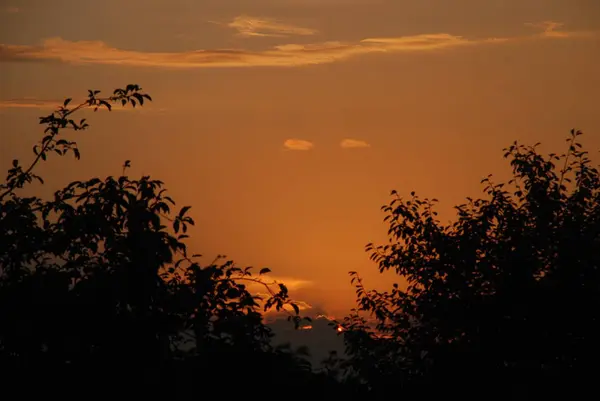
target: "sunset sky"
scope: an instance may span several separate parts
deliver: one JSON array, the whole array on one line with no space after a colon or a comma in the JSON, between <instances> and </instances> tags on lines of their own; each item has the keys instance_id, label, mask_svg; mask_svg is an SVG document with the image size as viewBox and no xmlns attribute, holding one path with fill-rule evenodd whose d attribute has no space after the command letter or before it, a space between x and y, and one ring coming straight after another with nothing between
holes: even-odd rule
<instances>
[{"instance_id":1,"label":"sunset sky","mask_svg":"<svg viewBox=\"0 0 600 401\"><path fill-rule=\"evenodd\" d=\"M388 202L391 189L407 196L413 189L423 197L438 198L443 221L453 219L452 208L467 196L479 196L481 178L492 172L500 180L509 170L501 150L515 139L530 144L542 141L544 150L560 152L571 127L586 132L582 141L593 150L600 148L600 0L323 0L0 0L0 166L5 172L13 158L30 161L32 145L42 136L36 117L49 113L65 96L83 100L89 88L112 94L112 89L137 82L155 101L141 109L99 113L83 112L92 128L74 136L82 152L82 161L52 157L38 171L47 181L39 191L46 196L72 180L119 174L126 158L132 161L131 175L148 174L163 181L180 206L191 204L196 224L189 247L210 259L221 253L243 265L267 266L292 289L292 295L329 314L338 315L355 305L347 271L360 271L367 286L380 287L394 278L379 275L363 246L385 241L387 228L379 207Z\"/></svg>"}]
</instances>

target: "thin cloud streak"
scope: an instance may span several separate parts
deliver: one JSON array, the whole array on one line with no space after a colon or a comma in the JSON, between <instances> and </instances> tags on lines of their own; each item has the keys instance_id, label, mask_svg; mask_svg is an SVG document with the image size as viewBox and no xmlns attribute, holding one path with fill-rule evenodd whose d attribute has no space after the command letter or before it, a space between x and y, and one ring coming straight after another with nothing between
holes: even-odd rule
<instances>
[{"instance_id":1,"label":"thin cloud streak","mask_svg":"<svg viewBox=\"0 0 600 401\"><path fill-rule=\"evenodd\" d=\"M0 109L13 108L22 108L45 109L58 109L62 103L62 101L54 100L43 100L32 98L22 98L20 99L14 99L0 100Z\"/></svg>"},{"instance_id":2,"label":"thin cloud streak","mask_svg":"<svg viewBox=\"0 0 600 401\"><path fill-rule=\"evenodd\" d=\"M306 151L311 149L314 147L313 143L305 140L297 139L287 139L284 143L284 147L290 150Z\"/></svg>"},{"instance_id":3,"label":"thin cloud streak","mask_svg":"<svg viewBox=\"0 0 600 401\"><path fill-rule=\"evenodd\" d=\"M525 25L533 28L542 30L542 32L538 34L538 36L548 38L569 38L590 36L593 35L591 32L573 32L559 31L558 29L564 26L564 24L559 22L551 21L543 21L545 22L533 23L525 23Z\"/></svg>"},{"instance_id":4,"label":"thin cloud streak","mask_svg":"<svg viewBox=\"0 0 600 401\"><path fill-rule=\"evenodd\" d=\"M278 311L275 308L269 309L263 314L268 320L266 320L271 322L277 318L286 317L295 312L292 306L287 304L283 304L282 310ZM299 311L305 311L310 310L314 307L308 303L303 301L294 300L293 302L298 306ZM267 298L267 293L263 295Z\"/></svg>"},{"instance_id":5,"label":"thin cloud streak","mask_svg":"<svg viewBox=\"0 0 600 401\"><path fill-rule=\"evenodd\" d=\"M87 64L188 69L207 68L262 67L293 67L326 64L374 53L403 53L428 52L470 46L477 46L540 38L571 38L589 36L591 33L558 31L559 23L547 22L536 27L544 29L542 33L528 36L505 38L470 39L445 33L383 38L368 38L358 42L342 42L334 41L311 44L283 44L261 51L237 50L233 49L197 50L182 52L145 52L115 48L101 41L70 41L59 38L51 38L44 40L40 46L0 44L0 62L17 61L55 61L79 65Z\"/></svg>"},{"instance_id":6,"label":"thin cloud streak","mask_svg":"<svg viewBox=\"0 0 600 401\"><path fill-rule=\"evenodd\" d=\"M290 293L294 303L298 306L299 310L308 310L313 308L312 304L303 300L295 299L293 296L295 291L305 288L313 286L313 282L312 281L290 277L285 277L273 276L269 274L265 274L260 276L264 283L270 285L284 284ZM262 296L264 301L272 295L270 293L266 292L263 284L243 282L247 285L248 290L256 295ZM274 308L266 312L266 315L281 314L281 311L276 311ZM288 312L294 312L294 308L289 305L284 305L283 309Z\"/></svg>"},{"instance_id":7,"label":"thin cloud streak","mask_svg":"<svg viewBox=\"0 0 600 401\"><path fill-rule=\"evenodd\" d=\"M259 18L244 15L236 17L232 22L227 24L227 26L237 30L240 36L249 37L286 37L292 35L308 36L313 35L319 32L309 28L305 28L279 22L275 20L263 18Z\"/></svg>"},{"instance_id":8,"label":"thin cloud streak","mask_svg":"<svg viewBox=\"0 0 600 401\"><path fill-rule=\"evenodd\" d=\"M366 148L370 147L370 144L366 142L361 140L351 139L345 139L340 142L340 146L345 149L360 148Z\"/></svg>"},{"instance_id":9,"label":"thin cloud streak","mask_svg":"<svg viewBox=\"0 0 600 401\"><path fill-rule=\"evenodd\" d=\"M260 277L263 282L268 284L273 285L281 283L285 285L289 290L296 290L300 288L304 288L312 286L313 284L311 281L303 279L299 279L291 277L283 277L275 276L268 274L264 274L260 276ZM244 283L251 287L255 289L260 289L264 290L264 286L262 284L244 281Z\"/></svg>"},{"instance_id":10,"label":"thin cloud streak","mask_svg":"<svg viewBox=\"0 0 600 401\"><path fill-rule=\"evenodd\" d=\"M294 290L307 287L312 286L312 282L308 280L300 279L289 277L283 277L268 275L261 275L262 279L266 282L277 283L284 283L289 290Z\"/></svg>"},{"instance_id":11,"label":"thin cloud streak","mask_svg":"<svg viewBox=\"0 0 600 401\"><path fill-rule=\"evenodd\" d=\"M50 110L58 110L63 104L64 100L48 100L32 98L20 98L16 99L10 99L0 100L0 110L5 109L25 109ZM153 109L146 106L133 108L134 107L122 107L121 105L115 104L110 111L143 112L147 112L151 111L156 112L165 111L165 109ZM104 107L99 107L97 111L109 111ZM77 102L73 101L70 106L77 104L78 105L85 101ZM90 111L90 108L85 109Z\"/></svg>"}]
</instances>

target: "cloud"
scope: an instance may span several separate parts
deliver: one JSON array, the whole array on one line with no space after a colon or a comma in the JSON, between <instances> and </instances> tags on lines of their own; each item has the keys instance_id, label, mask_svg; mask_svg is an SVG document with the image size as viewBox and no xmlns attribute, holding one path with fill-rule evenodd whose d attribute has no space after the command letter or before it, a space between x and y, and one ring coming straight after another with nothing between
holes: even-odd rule
<instances>
[{"instance_id":1,"label":"cloud","mask_svg":"<svg viewBox=\"0 0 600 401\"><path fill-rule=\"evenodd\" d=\"M295 139L287 139L284 143L284 147L291 150L295 150L306 151L311 149L315 146L314 145L313 143L305 140Z\"/></svg>"},{"instance_id":2,"label":"cloud","mask_svg":"<svg viewBox=\"0 0 600 401\"><path fill-rule=\"evenodd\" d=\"M146 67L180 68L269 67L287 67L325 64L347 59L354 56L372 53L433 50L477 43L449 35L431 35L422 37L367 39L356 43L328 42L313 44L285 44L261 51L235 50L231 49L209 50L198 50L183 52L144 52L114 48L101 41L70 41L59 38L45 39L40 46L0 44L0 61L56 61L72 64L89 64Z\"/></svg>"},{"instance_id":3,"label":"cloud","mask_svg":"<svg viewBox=\"0 0 600 401\"><path fill-rule=\"evenodd\" d=\"M300 289L298 288L304 288L312 286L312 282L308 280L289 277L283 277L268 275L262 275L261 278L266 282L277 283L281 283L285 284L289 291Z\"/></svg>"},{"instance_id":4,"label":"cloud","mask_svg":"<svg viewBox=\"0 0 600 401\"><path fill-rule=\"evenodd\" d=\"M562 38L566 38L575 36L579 36L586 33L582 32L570 32L560 31L557 29L565 25L559 22L551 21L543 21L545 22L533 23L527 23L524 25L531 27L542 30L542 32L538 35L543 37Z\"/></svg>"},{"instance_id":5,"label":"cloud","mask_svg":"<svg viewBox=\"0 0 600 401\"><path fill-rule=\"evenodd\" d=\"M285 284L289 291L297 290L303 288L311 287L314 284L308 280L295 278L291 277L282 277L265 274L260 276L261 281L270 285L276 285L280 283ZM260 290L264 292L264 285L259 283L244 281L245 285L246 284L254 290Z\"/></svg>"},{"instance_id":6,"label":"cloud","mask_svg":"<svg viewBox=\"0 0 600 401\"><path fill-rule=\"evenodd\" d=\"M179 52L149 52L121 49L109 45L101 41L70 41L59 38L47 38L39 45L16 45L0 44L0 62L15 61L54 61L80 65L84 64L193 69L202 68L263 67L293 67L311 65L326 64L375 53L405 53L428 52L451 49L468 46L476 46L539 38L565 38L589 36L589 33L559 31L557 23L536 25L544 30L541 34L518 37L473 39L444 33L382 38L369 38L356 42L344 42L334 41L309 44L283 44L264 50L253 51L240 49L195 50Z\"/></svg>"},{"instance_id":7,"label":"cloud","mask_svg":"<svg viewBox=\"0 0 600 401\"><path fill-rule=\"evenodd\" d=\"M460 46L473 44L484 43L495 39L473 40L469 40L462 37L443 33L438 34L423 34L401 37L376 38L364 39L361 43L379 47L385 50L408 51L421 51Z\"/></svg>"},{"instance_id":8,"label":"cloud","mask_svg":"<svg viewBox=\"0 0 600 401\"><path fill-rule=\"evenodd\" d=\"M60 100L48 100L24 97L26 98L20 98L0 100L0 109L27 109L50 110L56 110L63 105L64 99ZM163 111L166 109L153 109L146 106L133 108L134 107L123 107L119 104L114 104L111 110L114 111L136 111L140 112L155 111ZM74 101L68 106L78 105L84 102L83 100L79 102ZM107 111L106 107L100 107L97 111Z\"/></svg>"},{"instance_id":9,"label":"cloud","mask_svg":"<svg viewBox=\"0 0 600 401\"><path fill-rule=\"evenodd\" d=\"M237 30L239 35L247 37L284 37L292 35L296 35L307 36L314 35L318 32L313 29L300 27L282 23L271 19L257 18L243 15L237 17L231 22L227 24L227 26Z\"/></svg>"},{"instance_id":10,"label":"cloud","mask_svg":"<svg viewBox=\"0 0 600 401\"><path fill-rule=\"evenodd\" d=\"M353 148L364 148L371 147L369 146L371 145L366 142L361 140L351 139L343 139L340 143L341 147L346 149Z\"/></svg>"},{"instance_id":11,"label":"cloud","mask_svg":"<svg viewBox=\"0 0 600 401\"><path fill-rule=\"evenodd\" d=\"M0 109L9 108L23 108L46 109L56 109L62 105L62 101L56 100L43 100L32 98L21 98L19 99L14 99L0 100Z\"/></svg>"},{"instance_id":12,"label":"cloud","mask_svg":"<svg viewBox=\"0 0 600 401\"><path fill-rule=\"evenodd\" d=\"M9 6L4 9L5 12L11 14L15 14L20 12L20 9L18 7L14 6Z\"/></svg>"},{"instance_id":13,"label":"cloud","mask_svg":"<svg viewBox=\"0 0 600 401\"><path fill-rule=\"evenodd\" d=\"M300 310L308 310L312 308L312 305L308 302L294 298L294 293L300 289L304 289L313 285L312 281L290 277L279 277L266 274L260 276L262 282L272 287L272 289L278 291L276 287L279 283L284 284L289 291L294 303L297 305ZM264 301L271 296L267 291L264 285L259 283L244 281L249 291L257 295L262 296ZM285 311L290 312L294 311L293 307L286 305L284 307L284 311L279 312L274 309L268 311L269 314L279 314Z\"/></svg>"},{"instance_id":14,"label":"cloud","mask_svg":"<svg viewBox=\"0 0 600 401\"><path fill-rule=\"evenodd\" d=\"M312 308L311 304L307 303L308 302L295 300L292 302L294 302L300 311L304 311L312 309ZM288 312L294 312L294 308L291 306L287 304L286 303L283 307L284 310ZM277 311L273 310L273 312L277 313Z\"/></svg>"}]
</instances>

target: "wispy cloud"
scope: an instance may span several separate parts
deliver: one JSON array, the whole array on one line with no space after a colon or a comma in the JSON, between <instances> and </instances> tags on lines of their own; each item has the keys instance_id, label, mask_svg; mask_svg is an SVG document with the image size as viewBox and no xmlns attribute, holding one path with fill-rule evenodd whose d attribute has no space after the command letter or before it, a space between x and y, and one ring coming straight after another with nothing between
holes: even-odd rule
<instances>
[{"instance_id":1,"label":"wispy cloud","mask_svg":"<svg viewBox=\"0 0 600 401\"><path fill-rule=\"evenodd\" d=\"M282 277L270 275L262 275L261 278L267 283L280 283L284 284L290 291L308 287L312 286L312 282L308 280L295 278L291 277Z\"/></svg>"},{"instance_id":2,"label":"wispy cloud","mask_svg":"<svg viewBox=\"0 0 600 401\"><path fill-rule=\"evenodd\" d=\"M294 302L300 311L304 311L307 310L312 309L312 305L310 303L303 301L297 300L292 301ZM285 304L284 303L283 309L289 312L293 312L294 310L292 306Z\"/></svg>"},{"instance_id":3,"label":"wispy cloud","mask_svg":"<svg viewBox=\"0 0 600 401\"><path fill-rule=\"evenodd\" d=\"M226 26L237 30L239 35L247 37L284 37L292 35L310 36L316 34L317 30L287 24L271 19L251 17L249 16L243 15L237 17Z\"/></svg>"},{"instance_id":4,"label":"wispy cloud","mask_svg":"<svg viewBox=\"0 0 600 401\"><path fill-rule=\"evenodd\" d=\"M15 14L20 12L20 9L18 7L14 6L5 7L3 11L10 14Z\"/></svg>"},{"instance_id":5,"label":"wispy cloud","mask_svg":"<svg viewBox=\"0 0 600 401\"><path fill-rule=\"evenodd\" d=\"M584 35L590 33L582 32L569 32L557 30L565 24L553 21L543 21L545 22L533 23L527 23L524 25L538 29L543 31L538 36L553 38L565 38Z\"/></svg>"},{"instance_id":6,"label":"wispy cloud","mask_svg":"<svg viewBox=\"0 0 600 401\"><path fill-rule=\"evenodd\" d=\"M31 98L24 97L26 98L6 99L4 100L0 99L0 109L25 109L52 110L56 110L62 105L64 100L50 100ZM166 109L154 109L146 107L122 107L119 105L114 105L111 111L136 111L140 112L155 111L163 111ZM98 111L107 111L106 107L99 107ZM79 102L73 102L70 104L79 104L83 103L83 100Z\"/></svg>"},{"instance_id":7,"label":"wispy cloud","mask_svg":"<svg viewBox=\"0 0 600 401\"><path fill-rule=\"evenodd\" d=\"M370 144L362 140L350 139L343 139L340 143L341 147L346 149L357 148L365 148L370 147Z\"/></svg>"},{"instance_id":8,"label":"wispy cloud","mask_svg":"<svg viewBox=\"0 0 600 401\"><path fill-rule=\"evenodd\" d=\"M292 306L288 304L284 304L282 308L284 310L277 311L274 307L264 312L264 316L267 322L271 322L277 318L286 317L295 312ZM295 300L293 301L301 312L301 316L306 316L308 310L312 310L312 305L306 302L302 301ZM259 301L259 305L261 304Z\"/></svg>"},{"instance_id":9,"label":"wispy cloud","mask_svg":"<svg viewBox=\"0 0 600 401\"><path fill-rule=\"evenodd\" d=\"M257 290L260 292L265 290L264 284L272 285L283 284L291 291L296 290L303 288L311 287L314 284L311 281L287 276L276 276L269 274L264 274L260 276L262 284L257 282L248 281L244 280L243 283L247 285L253 292Z\"/></svg>"},{"instance_id":10,"label":"wispy cloud","mask_svg":"<svg viewBox=\"0 0 600 401\"><path fill-rule=\"evenodd\" d=\"M58 100L43 100L32 98L21 98L19 99L12 99L0 100L0 109L9 108L22 108L45 109L56 109L63 103Z\"/></svg>"},{"instance_id":11,"label":"wispy cloud","mask_svg":"<svg viewBox=\"0 0 600 401\"><path fill-rule=\"evenodd\" d=\"M306 151L311 149L315 146L314 145L313 143L305 140L297 139L287 139L284 143L284 147L291 150L295 150Z\"/></svg>"},{"instance_id":12,"label":"wispy cloud","mask_svg":"<svg viewBox=\"0 0 600 401\"><path fill-rule=\"evenodd\" d=\"M56 61L73 64L90 64L143 67L178 68L268 67L291 67L332 63L354 57L377 53L404 53L427 52L452 49L468 46L479 46L538 38L571 38L589 35L589 33L560 31L557 23L551 22L536 26L543 29L541 34L517 37L474 39L444 33L382 38L369 38L356 42L342 42L334 41L311 44L284 44L260 51L226 49L206 50L197 50L181 52L148 52L120 49L109 45L101 41L70 41L59 38L52 38L44 40L41 45L14 45L0 44L0 62L15 61Z\"/></svg>"},{"instance_id":13,"label":"wispy cloud","mask_svg":"<svg viewBox=\"0 0 600 401\"><path fill-rule=\"evenodd\" d=\"M269 275L262 275L261 278L263 283L270 285L284 284L289 291L294 303L297 305L300 310L307 310L312 308L311 304L302 300L293 299L294 293L295 291L309 287L313 285L312 281L290 277L281 277ZM263 284L248 282L244 282L247 286L249 291L257 295L260 295L265 300L271 296L266 290ZM285 304L284 309L289 312L293 312L293 307ZM280 313L273 309L268 312L271 313Z\"/></svg>"}]
</instances>

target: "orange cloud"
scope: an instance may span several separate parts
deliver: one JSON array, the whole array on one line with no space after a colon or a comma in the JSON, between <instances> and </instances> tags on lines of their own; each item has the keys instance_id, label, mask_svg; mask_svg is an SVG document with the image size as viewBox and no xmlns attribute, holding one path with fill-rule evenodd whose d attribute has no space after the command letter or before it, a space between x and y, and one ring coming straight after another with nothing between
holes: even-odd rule
<instances>
[{"instance_id":1,"label":"orange cloud","mask_svg":"<svg viewBox=\"0 0 600 401\"><path fill-rule=\"evenodd\" d=\"M295 311L292 306L288 305L289 304L284 304L282 308L283 310L278 311L274 308L272 308L263 313L268 322L275 320L278 318L285 317L295 314ZM303 316L310 314L308 311L312 309L312 306L306 302L294 300L294 302L298 307L299 311L301 311L300 315Z\"/></svg>"},{"instance_id":2,"label":"orange cloud","mask_svg":"<svg viewBox=\"0 0 600 401\"><path fill-rule=\"evenodd\" d=\"M22 98L20 99L14 99L0 100L0 109L7 108L23 108L46 109L56 109L62 105L62 101L56 100L43 100L32 98Z\"/></svg>"},{"instance_id":3,"label":"orange cloud","mask_svg":"<svg viewBox=\"0 0 600 401\"><path fill-rule=\"evenodd\" d=\"M312 282L307 280L294 278L290 277L280 277L269 275L262 275L261 277L265 283L270 283L275 284L280 283L284 284L290 291L311 286Z\"/></svg>"},{"instance_id":4,"label":"orange cloud","mask_svg":"<svg viewBox=\"0 0 600 401\"><path fill-rule=\"evenodd\" d=\"M316 34L317 30L282 23L272 19L258 18L243 15L237 17L231 22L227 24L227 26L237 30L240 36L253 37L284 37L292 35L298 35L307 36Z\"/></svg>"},{"instance_id":5,"label":"orange cloud","mask_svg":"<svg viewBox=\"0 0 600 401\"><path fill-rule=\"evenodd\" d=\"M362 148L371 147L369 146L371 145L366 142L361 140L351 139L345 139L340 142L340 146L347 149L352 148Z\"/></svg>"},{"instance_id":6,"label":"orange cloud","mask_svg":"<svg viewBox=\"0 0 600 401\"><path fill-rule=\"evenodd\" d=\"M545 21L538 23L527 23L524 25L539 29L543 31L538 35L542 37L553 38L565 38L590 35L590 32L573 32L559 31L558 29L565 25L559 22L551 21Z\"/></svg>"},{"instance_id":7,"label":"orange cloud","mask_svg":"<svg viewBox=\"0 0 600 401\"><path fill-rule=\"evenodd\" d=\"M313 285L311 281L289 277L279 277L265 274L260 276L260 283L258 282L243 280L243 283L246 284L251 292L266 294L266 289L265 284L269 286L277 286L279 284L283 284L287 287L289 291L294 291L303 288L309 287ZM273 289L277 290L277 288L273 287Z\"/></svg>"},{"instance_id":8,"label":"orange cloud","mask_svg":"<svg viewBox=\"0 0 600 401\"><path fill-rule=\"evenodd\" d=\"M284 143L284 147L291 150L295 150L306 151L311 149L315 146L314 145L313 143L305 140L295 139L287 139Z\"/></svg>"},{"instance_id":9,"label":"orange cloud","mask_svg":"<svg viewBox=\"0 0 600 401\"><path fill-rule=\"evenodd\" d=\"M0 109L27 109L50 110L56 110L63 104L64 100L48 100L32 98L20 98L18 99L12 99L0 100ZM144 106L144 108L138 107L134 108L129 106L123 107L119 104L114 104L111 110L114 111L135 111L139 112L158 111L164 111L164 109L154 109ZM83 101L77 102L73 101L70 105L78 105L84 102ZM100 107L97 111L107 111L106 107Z\"/></svg>"},{"instance_id":10,"label":"orange cloud","mask_svg":"<svg viewBox=\"0 0 600 401\"><path fill-rule=\"evenodd\" d=\"M300 311L303 311L312 309L312 305L306 302L302 301L294 300L294 302ZM285 304L283 307L284 310L290 312L294 312L294 310L292 306Z\"/></svg>"},{"instance_id":11,"label":"orange cloud","mask_svg":"<svg viewBox=\"0 0 600 401\"><path fill-rule=\"evenodd\" d=\"M283 44L264 50L253 51L240 49L195 50L180 52L148 52L120 49L109 45L101 41L70 41L59 38L45 39L40 46L28 45L14 45L0 44L0 61L56 61L73 64L90 64L145 67L178 68L192 69L197 68L255 67L288 67L325 64L374 53L425 52L469 46L502 43L509 41L537 38L562 38L581 37L590 33L558 31L556 23L536 25L544 29L542 34L521 37L505 38L470 39L445 33L383 38L369 38L356 42L344 42L334 41L311 44Z\"/></svg>"},{"instance_id":12,"label":"orange cloud","mask_svg":"<svg viewBox=\"0 0 600 401\"><path fill-rule=\"evenodd\" d=\"M448 34L442 33L440 34L423 34L403 37L377 38L363 39L361 43L379 47L388 51L421 51L460 46L473 44L484 43L493 39L478 40L478 41L466 39L460 36L456 36Z\"/></svg>"},{"instance_id":13,"label":"orange cloud","mask_svg":"<svg viewBox=\"0 0 600 401\"><path fill-rule=\"evenodd\" d=\"M272 290L279 291L275 286L280 283L285 285L289 291L292 298L293 299L294 291L303 288L309 287L313 285L311 281L289 277L278 277L270 275L261 275L260 278L263 283L273 287ZM244 281L249 291L257 295L263 296L263 300L268 299L271 295L266 289L264 285L259 283ZM312 305L305 301L294 299L293 302L295 303L299 310L307 310L312 309ZM294 309L289 305L284 305L283 309L287 312L293 313ZM281 312L272 309L267 312L269 314L280 314Z\"/></svg>"}]
</instances>

